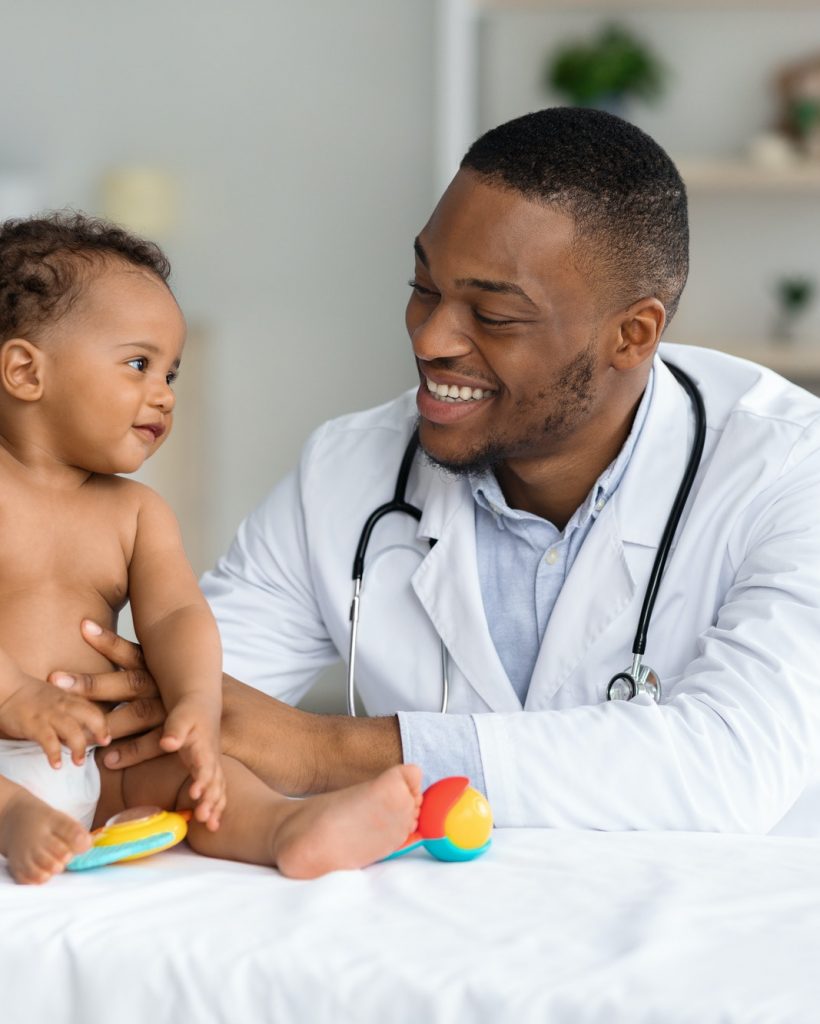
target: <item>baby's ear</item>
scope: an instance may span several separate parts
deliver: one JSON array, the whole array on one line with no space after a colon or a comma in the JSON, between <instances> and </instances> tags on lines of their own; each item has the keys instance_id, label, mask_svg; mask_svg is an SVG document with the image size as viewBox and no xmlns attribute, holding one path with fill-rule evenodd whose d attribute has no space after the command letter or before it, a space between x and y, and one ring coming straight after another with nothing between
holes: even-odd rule
<instances>
[{"instance_id":1,"label":"baby's ear","mask_svg":"<svg viewBox=\"0 0 820 1024\"><path fill-rule=\"evenodd\" d=\"M25 339L15 338L6 341L0 348L0 385L9 395L23 401L38 401L43 395L43 354L37 346Z\"/></svg>"}]
</instances>

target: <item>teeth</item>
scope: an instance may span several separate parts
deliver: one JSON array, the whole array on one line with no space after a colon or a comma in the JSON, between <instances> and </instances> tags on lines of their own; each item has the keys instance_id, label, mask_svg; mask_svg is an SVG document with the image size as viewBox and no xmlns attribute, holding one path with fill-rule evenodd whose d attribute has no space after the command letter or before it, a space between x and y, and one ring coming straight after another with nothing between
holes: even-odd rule
<instances>
[{"instance_id":1,"label":"teeth","mask_svg":"<svg viewBox=\"0 0 820 1024\"><path fill-rule=\"evenodd\" d=\"M460 387L453 385L438 384L425 377L426 385L429 392L439 400L446 402L459 402L480 400L490 396L494 393L489 390L483 390L479 388L471 388L467 386Z\"/></svg>"}]
</instances>

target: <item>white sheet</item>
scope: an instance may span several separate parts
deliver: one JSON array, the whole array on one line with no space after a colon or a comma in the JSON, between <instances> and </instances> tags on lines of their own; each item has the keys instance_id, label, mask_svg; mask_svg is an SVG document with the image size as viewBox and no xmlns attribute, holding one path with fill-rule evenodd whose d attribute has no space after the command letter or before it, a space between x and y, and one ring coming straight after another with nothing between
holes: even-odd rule
<instances>
[{"instance_id":1,"label":"white sheet","mask_svg":"<svg viewBox=\"0 0 820 1024\"><path fill-rule=\"evenodd\" d=\"M0 869L0 1021L4 1024L146 1024L317 1022L537 1022L541 1024L721 1022L812 1022L820 1021L820 840L697 834L600 833L498 830L490 853L473 864L441 864L421 853L359 872L337 873L315 882L290 882L272 871L201 858L179 849L136 864L59 877L42 888L16 887Z\"/></svg>"}]
</instances>

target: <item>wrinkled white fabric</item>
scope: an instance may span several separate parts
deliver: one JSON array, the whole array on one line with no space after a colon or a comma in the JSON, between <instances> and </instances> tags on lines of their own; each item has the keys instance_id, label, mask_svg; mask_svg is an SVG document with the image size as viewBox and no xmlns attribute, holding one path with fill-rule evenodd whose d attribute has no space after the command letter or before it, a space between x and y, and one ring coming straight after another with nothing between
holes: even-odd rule
<instances>
[{"instance_id":1,"label":"wrinkled white fabric","mask_svg":"<svg viewBox=\"0 0 820 1024\"><path fill-rule=\"evenodd\" d=\"M421 853L360 871L335 873L314 882L292 882L267 869L207 860L181 848L135 864L58 877L43 887L16 887L0 869L0 1018L4 1024L324 1024L462 1024L749 1024L753 1022L816 1024L820 1002L820 840L686 833L615 833L497 830L490 853L470 864L442 864Z\"/></svg>"}]
</instances>

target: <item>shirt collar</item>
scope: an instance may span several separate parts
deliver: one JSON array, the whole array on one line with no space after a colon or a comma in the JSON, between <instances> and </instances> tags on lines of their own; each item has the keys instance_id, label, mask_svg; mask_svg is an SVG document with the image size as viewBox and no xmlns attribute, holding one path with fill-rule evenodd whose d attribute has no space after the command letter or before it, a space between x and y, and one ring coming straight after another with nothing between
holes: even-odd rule
<instances>
[{"instance_id":1,"label":"shirt collar","mask_svg":"<svg viewBox=\"0 0 820 1024\"><path fill-rule=\"evenodd\" d=\"M563 531L565 535L597 516L615 492L627 468L644 425L653 396L655 372L652 368L646 387L635 415L630 433L615 459L606 467L593 486L586 499L573 515ZM475 503L493 515L499 527L503 528L505 519L512 522L527 520L543 520L534 514L509 507L494 473L490 470L478 475L472 475L468 478Z\"/></svg>"}]
</instances>

